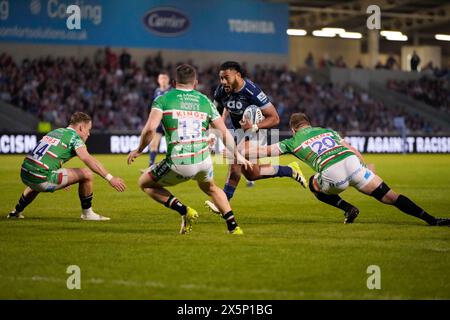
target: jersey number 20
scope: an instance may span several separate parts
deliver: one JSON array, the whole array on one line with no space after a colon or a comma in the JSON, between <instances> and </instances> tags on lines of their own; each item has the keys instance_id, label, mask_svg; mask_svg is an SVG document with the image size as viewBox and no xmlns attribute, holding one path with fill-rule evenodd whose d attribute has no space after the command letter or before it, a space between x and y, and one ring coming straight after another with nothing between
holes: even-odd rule
<instances>
[{"instance_id":1,"label":"jersey number 20","mask_svg":"<svg viewBox=\"0 0 450 320\"><path fill-rule=\"evenodd\" d=\"M312 142L311 149L320 156L322 154L326 151L336 146L336 141L329 137L326 137L313 143Z\"/></svg>"}]
</instances>

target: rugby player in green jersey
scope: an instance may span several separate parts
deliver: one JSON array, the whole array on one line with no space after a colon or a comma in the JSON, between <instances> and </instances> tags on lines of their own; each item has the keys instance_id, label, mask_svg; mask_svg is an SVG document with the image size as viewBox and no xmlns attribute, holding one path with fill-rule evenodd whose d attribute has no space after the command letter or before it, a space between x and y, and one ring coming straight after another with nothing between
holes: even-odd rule
<instances>
[{"instance_id":1,"label":"rugby player in green jersey","mask_svg":"<svg viewBox=\"0 0 450 320\"><path fill-rule=\"evenodd\" d=\"M141 133L140 143L137 149L129 153L128 160L128 165L141 155L144 149L153 138L159 123L162 122L168 147L165 159L145 171L139 179L139 185L143 191L156 201L178 212L182 219L180 234L192 232L192 223L198 219L198 213L193 209L184 205L164 187L171 186L193 179L197 181L198 185L202 191L211 196L227 224L228 231L232 234L243 234L242 229L237 225L234 215L224 191L215 185L213 178L213 167L209 149L207 130L210 124L215 129L219 130L227 147L233 150L233 154L237 157L237 161L245 167L251 168L252 164L236 151L233 138L226 128L221 117L212 102L204 95L194 89L197 83L197 77L195 69L191 65L184 64L177 67L176 72L176 87L170 91L154 100L148 120Z\"/></svg>"},{"instance_id":2,"label":"rugby player in green jersey","mask_svg":"<svg viewBox=\"0 0 450 320\"><path fill-rule=\"evenodd\" d=\"M450 218L437 218L429 214L404 195L398 194L388 187L386 183L365 164L362 156L359 152L344 140L335 131L318 127L312 127L309 118L304 113L294 113L290 119L290 126L293 136L278 143L265 147L264 150L253 148L245 151L246 155L251 155L263 151L269 156L277 156L283 154L292 154L318 173L310 177L309 187L313 194L321 201L344 211L345 218L344 223L352 223L360 212L356 207L342 199L338 194L352 186L364 194L372 196L384 204L393 205L403 212L423 220L432 226L450 226Z\"/></svg>"},{"instance_id":3,"label":"rugby player in green jersey","mask_svg":"<svg viewBox=\"0 0 450 320\"><path fill-rule=\"evenodd\" d=\"M111 219L97 214L92 210L93 188L93 172L105 178L113 188L120 192L124 191L126 187L122 179L118 177L114 177L105 169L101 163L88 153L85 143L89 136L92 125L91 118L86 113L76 112L71 117L69 126L51 131L42 138L34 149L27 155L22 164L21 171L21 178L26 187L14 210L6 217L11 218L24 218L22 212L37 196L41 192L52 192L77 183L79 184L79 194L82 210L81 219L85 220L102 221ZM62 168L63 164L77 155L89 168Z\"/></svg>"}]
</instances>

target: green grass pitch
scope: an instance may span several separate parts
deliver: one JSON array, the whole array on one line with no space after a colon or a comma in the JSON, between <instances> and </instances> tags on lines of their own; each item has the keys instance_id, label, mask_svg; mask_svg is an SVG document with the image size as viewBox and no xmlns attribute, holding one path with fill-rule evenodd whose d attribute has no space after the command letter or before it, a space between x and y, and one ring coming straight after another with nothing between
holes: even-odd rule
<instances>
[{"instance_id":1,"label":"green grass pitch","mask_svg":"<svg viewBox=\"0 0 450 320\"><path fill-rule=\"evenodd\" d=\"M450 227L428 227L421 221L349 189L341 196L360 207L361 214L353 225L343 225L343 215L341 211L318 202L309 191L302 189L294 180L277 178L257 182L255 187L248 189L242 181L231 203L238 221L245 233L242 237L227 235L225 222L205 210L202 204L206 198L192 181L169 189L183 202L199 210L200 218L191 235L178 235L180 215L149 199L137 186L139 171L148 161L148 156L142 156L131 166L126 166L126 155L97 156L112 173L124 177L128 187L126 193L118 194L97 176L94 185L94 210L113 219L107 222L86 222L79 220L80 208L76 185L71 190L41 195L25 211L26 219L13 222L0 217L0 299L341 299L450 299ZM376 164L378 174L395 190L408 196L434 216L450 217L450 155L366 155L367 160ZM19 172L22 156L0 156L1 212L4 217L16 203L24 186L20 181ZM81 290L67 290L68 265L78 265L81 270ZM381 290L369 290L366 285L369 275L366 268L375 264L381 269ZM224 184L226 166L215 165L215 177L220 187ZM66 167L81 166L79 160L72 160ZM287 164L293 158L283 156L282 163ZM312 172L302 165L306 176Z\"/></svg>"}]
</instances>

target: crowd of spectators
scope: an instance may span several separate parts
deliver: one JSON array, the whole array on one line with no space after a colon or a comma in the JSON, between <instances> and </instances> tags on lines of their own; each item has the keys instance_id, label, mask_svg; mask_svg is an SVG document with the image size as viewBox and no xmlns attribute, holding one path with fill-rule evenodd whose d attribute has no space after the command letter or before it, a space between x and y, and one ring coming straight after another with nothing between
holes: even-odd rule
<instances>
[{"instance_id":1,"label":"crowd of spectators","mask_svg":"<svg viewBox=\"0 0 450 320\"><path fill-rule=\"evenodd\" d=\"M94 59L54 58L49 56L31 60L25 60L18 66L8 55L0 55L0 98L37 116L42 120L50 122L55 126L65 125L70 114L77 110L83 110L93 116L93 128L106 130L113 129L121 130L128 129L139 129L147 115L147 106L152 93L156 86L154 79L146 74L144 70L127 58L126 51L119 57L108 49L101 53L97 52Z\"/></svg>"},{"instance_id":2,"label":"crowd of spectators","mask_svg":"<svg viewBox=\"0 0 450 320\"><path fill-rule=\"evenodd\" d=\"M341 68L352 68L345 61L343 55L339 56L334 60L328 57L328 54L326 54L321 58L317 64L313 55L310 51L304 61L305 67L308 68L328 68L332 67ZM379 60L374 67L376 69L399 70L401 69L399 63L396 59L393 54L389 54L384 64ZM359 59L354 66L355 69L365 69L365 67Z\"/></svg>"},{"instance_id":3,"label":"crowd of spectators","mask_svg":"<svg viewBox=\"0 0 450 320\"><path fill-rule=\"evenodd\" d=\"M450 83L448 79L444 77L440 78L435 78L423 77L418 80L400 81L402 80L389 80L387 84L388 88L407 95L415 99L423 102L437 109L446 113L450 113Z\"/></svg>"},{"instance_id":4,"label":"crowd of spectators","mask_svg":"<svg viewBox=\"0 0 450 320\"><path fill-rule=\"evenodd\" d=\"M250 77L261 86L264 91L269 93L276 106L281 119L281 128L288 128L290 114L294 112L306 112L312 119L315 124L326 127L332 128L345 133L354 132L390 133L399 131L394 124L394 117L404 117L407 129L413 132L426 132L439 131L440 129L418 116L413 116L398 106L387 106L381 101L370 98L366 91L359 90L350 85L337 86L330 83L318 83L313 81L309 75L303 76L295 72L290 71L285 68L263 68L257 66Z\"/></svg>"},{"instance_id":5,"label":"crowd of spectators","mask_svg":"<svg viewBox=\"0 0 450 320\"><path fill-rule=\"evenodd\" d=\"M66 125L68 117L76 110L83 110L93 116L93 129L100 131L133 131L140 130L146 121L154 89L157 87L156 76L163 70L173 74L177 63L164 63L162 55L149 56L142 66L138 65L125 49L119 56L107 48L95 53L93 59L86 58L82 59L49 56L31 60L25 60L18 64L9 55L0 54L0 99L8 102L33 114L57 127ZM316 125L333 128L342 132L370 132L387 133L396 131L393 119L398 116L404 116L409 130L427 132L440 130L418 117L412 116L395 106L386 106L381 101L372 99L366 92L356 89L349 85L337 86L327 83L317 83L309 75L291 71L286 67L265 66L257 65L246 74L265 91L276 107L281 119L280 129L288 130L289 115L294 112L307 112ZM197 88L211 98L218 83L218 65L211 65L199 69L199 84ZM193 61L185 61L194 65Z\"/></svg>"},{"instance_id":6,"label":"crowd of spectators","mask_svg":"<svg viewBox=\"0 0 450 320\"><path fill-rule=\"evenodd\" d=\"M317 68L315 67L324 68L334 67L343 68L347 68L347 64L344 60L343 56L340 56L334 60L330 59L327 55L320 59L319 63L316 65L315 60L313 55L310 51L305 59L305 67L310 68ZM360 68L362 68L362 63L361 65L360 60L355 67Z\"/></svg>"}]
</instances>

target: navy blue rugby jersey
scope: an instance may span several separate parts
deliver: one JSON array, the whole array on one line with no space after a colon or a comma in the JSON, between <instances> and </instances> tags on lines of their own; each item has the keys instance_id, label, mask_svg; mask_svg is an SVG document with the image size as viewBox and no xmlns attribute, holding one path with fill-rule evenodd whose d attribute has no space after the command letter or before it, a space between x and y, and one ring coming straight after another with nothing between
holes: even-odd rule
<instances>
[{"instance_id":1,"label":"navy blue rugby jersey","mask_svg":"<svg viewBox=\"0 0 450 320\"><path fill-rule=\"evenodd\" d=\"M224 90L223 85L219 85L216 89L214 95L214 102L221 114L222 114L225 107L228 110L234 127L236 129L241 128L240 121L246 108L251 105L255 105L262 110L270 106L271 105L271 101L261 89L250 80L246 78L244 81L244 85L240 91L228 93Z\"/></svg>"}]
</instances>

